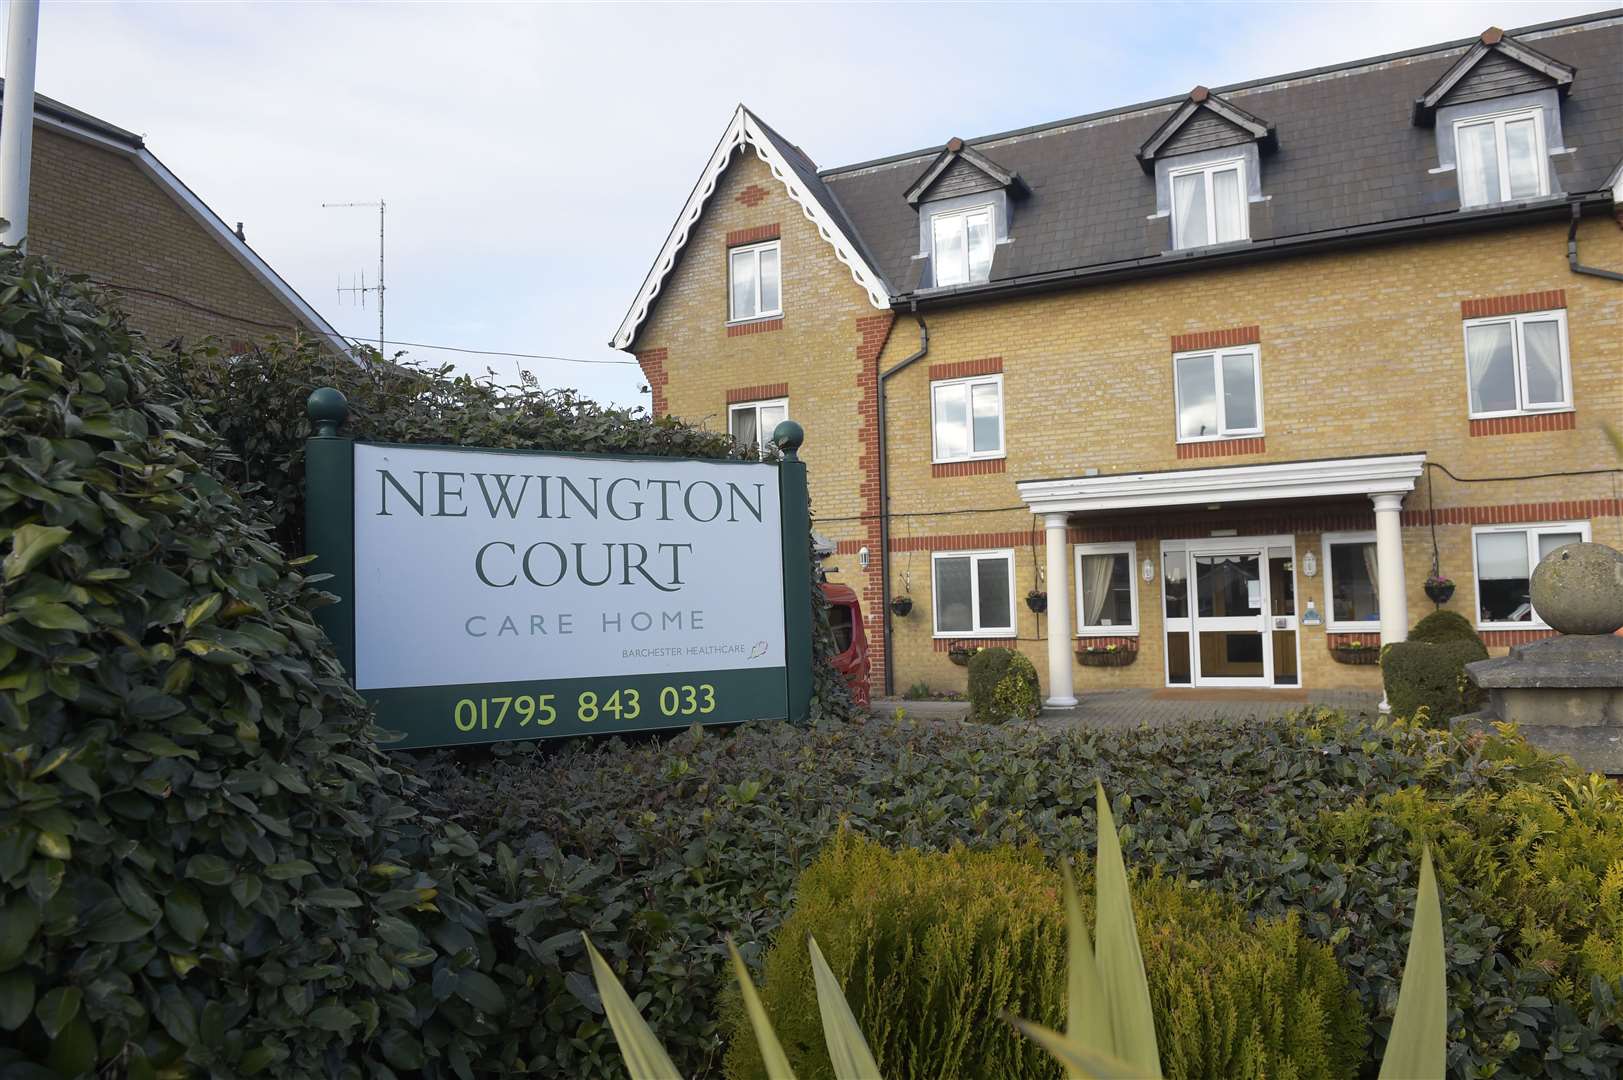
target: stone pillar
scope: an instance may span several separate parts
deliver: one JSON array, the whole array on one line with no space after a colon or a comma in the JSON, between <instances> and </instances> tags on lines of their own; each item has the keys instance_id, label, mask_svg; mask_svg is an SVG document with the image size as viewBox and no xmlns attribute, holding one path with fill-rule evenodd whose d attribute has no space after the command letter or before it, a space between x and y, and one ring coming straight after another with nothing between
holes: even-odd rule
<instances>
[{"instance_id":1,"label":"stone pillar","mask_svg":"<svg viewBox=\"0 0 1623 1080\"><path fill-rule=\"evenodd\" d=\"M1046 546L1046 568L1049 696L1044 703L1047 708L1066 709L1075 708L1072 649L1072 592L1070 584L1070 546L1068 542L1068 515L1063 513L1044 514Z\"/></svg>"},{"instance_id":2,"label":"stone pillar","mask_svg":"<svg viewBox=\"0 0 1623 1080\"><path fill-rule=\"evenodd\" d=\"M1371 495L1376 517L1377 585L1381 646L1406 640L1408 620L1407 597L1400 517L1403 496L1397 492ZM1390 706L1383 693L1380 711L1389 714Z\"/></svg>"}]
</instances>

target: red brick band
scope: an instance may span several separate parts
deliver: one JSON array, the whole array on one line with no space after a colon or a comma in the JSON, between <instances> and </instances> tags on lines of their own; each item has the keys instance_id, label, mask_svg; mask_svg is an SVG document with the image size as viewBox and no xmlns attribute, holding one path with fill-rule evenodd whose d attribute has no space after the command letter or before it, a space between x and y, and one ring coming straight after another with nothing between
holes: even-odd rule
<instances>
[{"instance_id":1,"label":"red brick band","mask_svg":"<svg viewBox=\"0 0 1623 1080\"><path fill-rule=\"evenodd\" d=\"M1471 437L1576 429L1576 412L1569 410L1564 411L1507 417L1476 419L1469 420Z\"/></svg>"},{"instance_id":2,"label":"red brick band","mask_svg":"<svg viewBox=\"0 0 1623 1080\"><path fill-rule=\"evenodd\" d=\"M668 414L668 402L666 396L666 389L669 379L666 369L668 350L664 348L651 348L634 354L648 382L652 396L652 412L655 417L660 417Z\"/></svg>"},{"instance_id":3,"label":"red brick band","mask_svg":"<svg viewBox=\"0 0 1623 1080\"><path fill-rule=\"evenodd\" d=\"M752 208L758 205L768 197L769 193L765 188L755 184L750 184L737 194L735 198L737 202Z\"/></svg>"},{"instance_id":4,"label":"red brick band","mask_svg":"<svg viewBox=\"0 0 1623 1080\"><path fill-rule=\"evenodd\" d=\"M754 227L730 231L726 235L726 247L732 247L780 239L780 226L777 222Z\"/></svg>"},{"instance_id":5,"label":"red brick band","mask_svg":"<svg viewBox=\"0 0 1623 1080\"><path fill-rule=\"evenodd\" d=\"M1257 437L1213 440L1193 442L1181 442L1176 444L1176 454L1179 459L1208 458L1265 453L1265 437Z\"/></svg>"},{"instance_id":6,"label":"red brick band","mask_svg":"<svg viewBox=\"0 0 1623 1080\"><path fill-rule=\"evenodd\" d=\"M783 329L783 317L777 318L732 324L727 326L726 333L728 337L744 336Z\"/></svg>"},{"instance_id":7,"label":"red brick band","mask_svg":"<svg viewBox=\"0 0 1623 1080\"><path fill-rule=\"evenodd\" d=\"M1495 297L1464 300L1461 304L1462 319L1466 319L1526 313L1546 310L1563 309L1567 306L1563 288Z\"/></svg>"},{"instance_id":8,"label":"red brick band","mask_svg":"<svg viewBox=\"0 0 1623 1080\"><path fill-rule=\"evenodd\" d=\"M1556 631L1549 629L1530 629L1526 630L1483 630L1478 632L1485 645L1492 647L1506 647L1523 644L1558 636Z\"/></svg>"},{"instance_id":9,"label":"red brick band","mask_svg":"<svg viewBox=\"0 0 1623 1080\"><path fill-rule=\"evenodd\" d=\"M939 653L948 652L957 647L972 648L988 648L995 647L1012 648L1016 647L1016 638L1007 637L1003 638L933 638L933 651Z\"/></svg>"},{"instance_id":10,"label":"red brick band","mask_svg":"<svg viewBox=\"0 0 1623 1080\"><path fill-rule=\"evenodd\" d=\"M1123 649L1136 652L1139 648L1139 636L1081 636L1076 638L1074 642L1074 649L1081 650L1089 647L1100 648L1105 648L1113 644L1119 646Z\"/></svg>"},{"instance_id":11,"label":"red brick band","mask_svg":"<svg viewBox=\"0 0 1623 1080\"><path fill-rule=\"evenodd\" d=\"M1171 352L1176 353L1260 343L1260 324L1213 331L1196 332L1171 336Z\"/></svg>"},{"instance_id":12,"label":"red brick band","mask_svg":"<svg viewBox=\"0 0 1623 1080\"><path fill-rule=\"evenodd\" d=\"M1623 516L1623 498L1587 499L1536 503L1437 508L1433 511L1415 510L1401 512L1401 523L1406 526L1447 525L1467 524L1472 525L1507 524L1589 519L1596 517Z\"/></svg>"},{"instance_id":13,"label":"red brick band","mask_svg":"<svg viewBox=\"0 0 1623 1080\"><path fill-rule=\"evenodd\" d=\"M932 476L936 478L963 476L1006 472L1006 458L991 458L965 461L960 461L932 464Z\"/></svg>"},{"instance_id":14,"label":"red brick band","mask_svg":"<svg viewBox=\"0 0 1623 1080\"><path fill-rule=\"evenodd\" d=\"M767 384L731 389L727 391L726 400L729 405L755 401L789 397L789 385L785 382L772 384Z\"/></svg>"},{"instance_id":15,"label":"red brick band","mask_svg":"<svg viewBox=\"0 0 1623 1080\"><path fill-rule=\"evenodd\" d=\"M927 536L892 537L890 544L892 552L921 551L954 551L1023 546L1043 543L1044 535L1041 529L992 533Z\"/></svg>"},{"instance_id":16,"label":"red brick band","mask_svg":"<svg viewBox=\"0 0 1623 1080\"><path fill-rule=\"evenodd\" d=\"M1367 648L1377 648L1381 645L1379 632L1356 632L1350 633L1330 632L1326 634L1327 647L1331 649L1340 648L1357 645Z\"/></svg>"},{"instance_id":17,"label":"red brick band","mask_svg":"<svg viewBox=\"0 0 1623 1080\"><path fill-rule=\"evenodd\" d=\"M1003 358L999 356L958 362L930 365L929 370L929 380L934 381L998 374L1003 372Z\"/></svg>"}]
</instances>

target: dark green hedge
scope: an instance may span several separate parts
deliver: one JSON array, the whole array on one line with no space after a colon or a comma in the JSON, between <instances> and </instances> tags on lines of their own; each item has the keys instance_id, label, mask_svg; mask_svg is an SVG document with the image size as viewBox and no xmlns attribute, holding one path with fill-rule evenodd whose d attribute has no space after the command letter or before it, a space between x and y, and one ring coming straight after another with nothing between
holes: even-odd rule
<instances>
[{"instance_id":1,"label":"dark green hedge","mask_svg":"<svg viewBox=\"0 0 1623 1080\"><path fill-rule=\"evenodd\" d=\"M1616 975L1588 994L1605 954L1597 941L1582 960L1550 955L1552 936L1583 942L1593 923L1614 946L1623 930L1598 918L1616 898L1600 884L1623 854L1623 792L1569 792L1569 772L1523 744L1311 713L1243 725L1209 722L1157 730L1082 730L882 721L801 731L762 725L727 735L686 735L661 745L577 744L555 755L520 752L480 761L437 755L423 769L471 830L533 853L506 918L521 922L545 983L559 988L544 1016L557 1041L550 1061L576 1076L611 1075L612 1050L589 988L577 930L588 929L634 996L647 994L644 1013L687 1077L718 1077L724 1044L719 1009L731 978L721 933L731 931L755 968L793 903L795 880L842 824L889 846L1036 844L1050 858L1092 853L1095 778L1113 794L1127 862L1220 887L1253 915L1297 913L1309 937L1331 945L1372 1023L1367 1075L1384 1048L1402 968L1418 870L1419 840L1446 818L1452 839L1438 847L1449 961L1451 1076L1612 1078L1623 1068L1623 1014ZM1504 866L1516 862L1543 876L1547 864L1562 864L1560 897L1537 919L1503 889ZM1590 822L1584 830L1522 827L1476 811L1481 798L1522 800ZM1417 803L1431 815L1398 812Z\"/></svg>"},{"instance_id":2,"label":"dark green hedge","mask_svg":"<svg viewBox=\"0 0 1623 1080\"><path fill-rule=\"evenodd\" d=\"M1003 723L1012 719L1027 720L1035 718L1040 710L1040 687L1037 674L1029 659L1015 650L1002 647L985 647L973 653L968 662L968 696L971 707L971 718L982 723Z\"/></svg>"},{"instance_id":3,"label":"dark green hedge","mask_svg":"<svg viewBox=\"0 0 1623 1080\"><path fill-rule=\"evenodd\" d=\"M1481 640L1468 619L1454 611L1439 609L1421 618L1409 633L1408 640L1435 643L1464 641L1480 643Z\"/></svg>"},{"instance_id":4,"label":"dark green hedge","mask_svg":"<svg viewBox=\"0 0 1623 1080\"><path fill-rule=\"evenodd\" d=\"M1472 640L1449 640L1435 643L1427 641L1407 641L1390 644L1382 650L1381 665L1386 694L1395 715L1413 718L1421 708L1426 709L1430 724L1441 726L1454 717L1481 708L1486 696L1466 675L1465 664L1488 657L1487 649L1473 633Z\"/></svg>"}]
</instances>

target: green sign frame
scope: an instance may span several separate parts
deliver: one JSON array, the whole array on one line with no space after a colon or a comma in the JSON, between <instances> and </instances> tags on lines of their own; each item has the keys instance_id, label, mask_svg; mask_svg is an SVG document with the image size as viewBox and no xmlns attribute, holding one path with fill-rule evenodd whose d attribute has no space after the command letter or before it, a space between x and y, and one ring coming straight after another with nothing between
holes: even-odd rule
<instances>
[{"instance_id":1,"label":"green sign frame","mask_svg":"<svg viewBox=\"0 0 1623 1080\"><path fill-rule=\"evenodd\" d=\"M785 420L772 435L783 454L776 466L779 492L785 659L781 667L562 678L513 679L500 682L359 690L376 712L381 726L404 736L388 748L406 750L682 728L695 724L730 724L753 720L807 721L810 713L813 615L807 468L797 455L804 436L799 424ZM356 442L340 433L349 411L341 392L323 387L311 394L307 409L314 430L306 444L306 549L313 557L310 572L331 575L322 585L339 599L315 612L353 684L356 668L356 563L354 467ZM655 462L692 461L726 465L724 460L413 444L366 443L371 446Z\"/></svg>"}]
</instances>

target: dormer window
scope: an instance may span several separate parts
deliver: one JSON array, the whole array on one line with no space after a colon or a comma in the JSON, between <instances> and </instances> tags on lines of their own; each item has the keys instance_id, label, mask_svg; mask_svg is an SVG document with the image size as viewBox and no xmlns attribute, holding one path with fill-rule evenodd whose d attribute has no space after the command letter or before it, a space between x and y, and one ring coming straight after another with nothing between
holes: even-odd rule
<instances>
[{"instance_id":1,"label":"dormer window","mask_svg":"<svg viewBox=\"0 0 1623 1080\"><path fill-rule=\"evenodd\" d=\"M730 321L744 321L781 315L780 244L776 240L765 243L733 248L729 252L729 269Z\"/></svg>"},{"instance_id":2,"label":"dormer window","mask_svg":"<svg viewBox=\"0 0 1623 1080\"><path fill-rule=\"evenodd\" d=\"M1234 242L1249 239L1246 186L1243 159L1232 159L1171 171L1174 246L1179 249Z\"/></svg>"},{"instance_id":3,"label":"dormer window","mask_svg":"<svg viewBox=\"0 0 1623 1080\"><path fill-rule=\"evenodd\" d=\"M1458 120L1455 125L1461 206L1470 207L1542 197L1549 193L1541 109L1533 108Z\"/></svg>"},{"instance_id":4,"label":"dormer window","mask_svg":"<svg viewBox=\"0 0 1623 1080\"><path fill-rule=\"evenodd\" d=\"M931 259L934 272L934 284L938 287L966 284L983 283L989 280L995 242L994 209L990 204L962 210L935 213L931 218Z\"/></svg>"}]
</instances>

